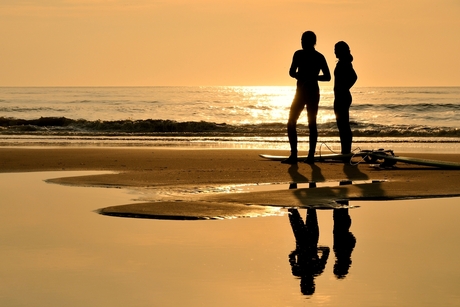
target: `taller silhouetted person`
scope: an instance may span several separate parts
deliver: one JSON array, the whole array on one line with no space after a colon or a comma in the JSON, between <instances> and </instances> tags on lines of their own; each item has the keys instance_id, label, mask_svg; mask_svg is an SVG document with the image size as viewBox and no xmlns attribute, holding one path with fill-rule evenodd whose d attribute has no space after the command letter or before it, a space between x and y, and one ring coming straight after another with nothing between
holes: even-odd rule
<instances>
[{"instance_id":1,"label":"taller silhouetted person","mask_svg":"<svg viewBox=\"0 0 460 307\"><path fill-rule=\"evenodd\" d=\"M350 125L350 121L349 110L352 103L352 96L350 92L351 87L354 85L357 79L357 75L352 65L353 57L350 52L350 49L347 43L341 41L336 43L334 51L338 60L334 73L334 112L336 117L336 121L339 132L341 147L341 153L346 154L351 153L352 143L352 131Z\"/></svg>"},{"instance_id":2,"label":"taller silhouetted person","mask_svg":"<svg viewBox=\"0 0 460 307\"><path fill-rule=\"evenodd\" d=\"M317 116L320 98L320 93L318 81L330 81L331 77L329 69L325 58L322 54L315 50L316 40L315 32L307 31L302 34L301 41L302 49L298 50L294 53L292 63L290 67L289 74L291 77L297 79L297 86L295 96L291 105L287 127L288 136L291 150L291 153L288 159L282 161L282 163L289 164L296 164L298 151L297 145L298 141L296 128L299 117L305 106L307 111L309 132L309 153L306 162L311 164L314 163L314 157L318 135L317 124Z\"/></svg>"}]
</instances>

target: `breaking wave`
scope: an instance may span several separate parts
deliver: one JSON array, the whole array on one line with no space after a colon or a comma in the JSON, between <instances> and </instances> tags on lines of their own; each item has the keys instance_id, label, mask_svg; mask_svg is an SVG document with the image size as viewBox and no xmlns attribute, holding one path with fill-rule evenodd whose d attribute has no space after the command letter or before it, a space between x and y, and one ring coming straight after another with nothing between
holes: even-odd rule
<instances>
[{"instance_id":1,"label":"breaking wave","mask_svg":"<svg viewBox=\"0 0 460 307\"><path fill-rule=\"evenodd\" d=\"M150 119L144 120L115 120L111 121L95 120L96 121L81 119L76 120L63 117L41 117L37 119L27 119L0 117L0 135L44 135L105 136L185 136L189 135L200 136L258 136L263 137L282 136L286 134L286 123L268 123L235 125L203 121L187 121L181 122L173 120ZM439 137L460 138L460 129L453 127L435 127L419 125L386 125L352 122L351 126L355 137ZM338 134L335 122L318 124L319 136L337 136ZM299 123L298 127L299 133L308 134L308 126Z\"/></svg>"}]
</instances>

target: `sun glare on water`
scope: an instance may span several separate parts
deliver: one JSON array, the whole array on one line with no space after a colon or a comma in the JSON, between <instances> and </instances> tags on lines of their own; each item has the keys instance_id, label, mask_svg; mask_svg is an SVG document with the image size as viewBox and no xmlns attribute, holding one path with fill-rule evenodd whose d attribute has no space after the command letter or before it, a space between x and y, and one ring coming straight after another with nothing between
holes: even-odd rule
<instances>
[{"instance_id":1,"label":"sun glare on water","mask_svg":"<svg viewBox=\"0 0 460 307\"><path fill-rule=\"evenodd\" d=\"M246 124L275 123L286 122L288 118L290 106L295 94L295 86L242 86L240 87L231 87L232 90L238 93L242 96L242 102L241 106L245 109L245 113L250 115L251 120L247 120ZM328 122L335 119L333 112L324 110L321 106L332 106L333 100L333 92L331 87L323 87L321 91L320 109L317 117L318 123ZM299 121L303 121L302 117Z\"/></svg>"}]
</instances>

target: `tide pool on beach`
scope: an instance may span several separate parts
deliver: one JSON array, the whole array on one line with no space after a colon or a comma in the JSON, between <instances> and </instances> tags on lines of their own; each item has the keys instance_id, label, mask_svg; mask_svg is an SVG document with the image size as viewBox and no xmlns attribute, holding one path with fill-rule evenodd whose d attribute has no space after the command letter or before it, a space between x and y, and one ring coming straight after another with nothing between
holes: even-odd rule
<instances>
[{"instance_id":1,"label":"tide pool on beach","mask_svg":"<svg viewBox=\"0 0 460 307\"><path fill-rule=\"evenodd\" d=\"M39 150L34 152L35 160L16 162L18 170L0 173L0 220L0 234L4 247L0 253L2 284L0 292L0 306L179 306L259 306L458 306L460 302L458 287L460 283L460 225L457 221L460 211L460 197L377 201L350 201L348 212L352 222L349 230L356 241L349 250L349 267L338 276L334 267L344 256L335 250L333 210L317 210L319 233L318 246L330 248L324 269L313 273L303 270L301 262L292 262L296 244L287 209L280 209L280 214L266 217L192 221L123 218L100 215L98 209L143 201L156 187L150 187L105 185L102 179L135 165L114 158L107 149L91 155L82 149L80 157L70 150L60 151L62 161L58 159L59 155L42 158ZM64 177L92 178L101 173L100 186L86 186L55 184L45 180ZM262 165L281 177L287 175L288 167L272 162L257 162ZM177 197L180 189L167 193L171 185L166 182L161 197ZM164 171L144 163L139 173L148 172L159 174ZM340 164L317 164L327 175L331 169L341 169ZM299 165L298 171L311 179L309 165ZM204 157L202 151L199 158L190 155L190 161L176 161L192 165ZM202 166L196 170L188 169L198 176L205 176L208 170ZM212 163L218 168L221 157L216 150ZM154 147L142 153L159 154ZM306 209L299 209L301 217L306 220ZM22 157L22 150L13 151L16 158ZM250 151L246 161L251 161L254 154ZM361 170L367 170L368 165L358 165ZM386 170L375 174L383 178ZM207 174L215 179L222 174ZM246 169L248 177L255 169ZM43 172L58 167L63 170ZM428 176L431 171L419 170ZM126 155L136 153L126 149ZM208 191L214 186L208 183ZM255 154L254 161L260 160Z\"/></svg>"}]
</instances>

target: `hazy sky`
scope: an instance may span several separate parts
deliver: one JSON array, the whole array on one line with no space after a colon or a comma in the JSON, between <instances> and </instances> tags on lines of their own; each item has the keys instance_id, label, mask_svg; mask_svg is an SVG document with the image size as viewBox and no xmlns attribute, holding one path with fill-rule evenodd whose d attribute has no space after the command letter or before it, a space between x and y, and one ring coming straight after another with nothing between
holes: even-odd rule
<instances>
[{"instance_id":1,"label":"hazy sky","mask_svg":"<svg viewBox=\"0 0 460 307\"><path fill-rule=\"evenodd\" d=\"M354 65L359 77L357 86L460 86L460 0L225 0L0 0L0 86L87 86L222 85L294 85L294 80L287 75L293 52L300 48L300 36L306 30L314 31L318 38L316 49L324 54L332 71L337 63L333 51L334 44L341 39L348 42L355 60Z\"/></svg>"}]
</instances>

